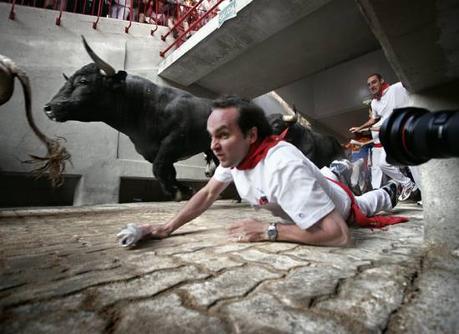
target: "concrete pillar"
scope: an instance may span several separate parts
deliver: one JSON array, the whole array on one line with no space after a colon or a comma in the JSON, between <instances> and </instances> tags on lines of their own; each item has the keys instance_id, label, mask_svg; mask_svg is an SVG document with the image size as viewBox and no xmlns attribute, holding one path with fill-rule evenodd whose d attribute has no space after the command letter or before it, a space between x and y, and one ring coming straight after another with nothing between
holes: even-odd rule
<instances>
[{"instance_id":1,"label":"concrete pillar","mask_svg":"<svg viewBox=\"0 0 459 334\"><path fill-rule=\"evenodd\" d=\"M421 171L423 186L423 197L425 228L425 238L426 242L432 242L436 244L443 244L452 250L459 248L459 158L451 158L453 159L432 160L428 162L421 167Z\"/></svg>"},{"instance_id":2,"label":"concrete pillar","mask_svg":"<svg viewBox=\"0 0 459 334\"><path fill-rule=\"evenodd\" d=\"M423 198L425 229L425 241L428 243L433 243L438 246L442 245L446 246L451 250L459 249L459 158L450 158L448 159L433 159L420 166L423 190ZM459 83L454 83L412 95L414 106L426 108L432 111L459 109L459 97L457 94L459 87Z\"/></svg>"}]
</instances>

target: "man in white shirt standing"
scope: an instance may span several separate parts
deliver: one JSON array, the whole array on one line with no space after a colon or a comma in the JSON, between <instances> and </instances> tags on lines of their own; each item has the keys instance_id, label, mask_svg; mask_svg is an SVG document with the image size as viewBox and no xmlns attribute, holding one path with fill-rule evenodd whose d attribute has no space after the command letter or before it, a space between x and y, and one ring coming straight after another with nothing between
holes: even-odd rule
<instances>
[{"instance_id":1,"label":"man in white shirt standing","mask_svg":"<svg viewBox=\"0 0 459 334\"><path fill-rule=\"evenodd\" d=\"M211 148L221 163L206 186L194 195L177 215L165 224L157 225L144 224L139 226L130 224L118 234L121 246L133 246L139 239L168 237L171 233L207 210L229 184L234 182L240 197L251 204L255 209L267 209L275 216L280 217L276 223L262 222L255 218L248 218L236 221L228 228L230 238L239 242L274 241L288 241L313 245L336 246L347 246L351 243L347 222L352 222L364 226L381 226L406 221L401 217L386 217L376 216L367 218L382 210L390 210L396 205L397 189L394 183L381 189L375 190L354 198L348 189L334 181L325 177L318 168L295 147L278 136L271 136L272 130L262 109L247 100L236 97L229 97L214 101L212 114L208 118L207 128L211 138ZM324 168L324 173L333 178L333 173Z\"/></svg>"},{"instance_id":2,"label":"man in white shirt standing","mask_svg":"<svg viewBox=\"0 0 459 334\"><path fill-rule=\"evenodd\" d=\"M353 133L369 127L372 134L374 146L372 149L372 164L371 168L372 186L375 190L381 186L383 174L387 175L401 185L403 189L398 200L405 200L409 198L412 192L418 188L419 184L419 175L417 169L410 168L416 183L412 181L402 173L399 168L386 162L386 153L379 139L379 129L381 125L392 113L394 108L406 107L410 105L410 98L408 93L400 81L392 85L387 84L379 73L374 73L368 77L367 81L368 87L373 97L371 103L371 115L368 121L357 127L353 127L348 129Z\"/></svg>"}]
</instances>

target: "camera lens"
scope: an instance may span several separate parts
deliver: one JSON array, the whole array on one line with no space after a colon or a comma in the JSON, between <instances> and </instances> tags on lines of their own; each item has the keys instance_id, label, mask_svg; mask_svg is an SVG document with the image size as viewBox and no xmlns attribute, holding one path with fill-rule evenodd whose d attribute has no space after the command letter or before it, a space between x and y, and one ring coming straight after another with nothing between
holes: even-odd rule
<instances>
[{"instance_id":1,"label":"camera lens","mask_svg":"<svg viewBox=\"0 0 459 334\"><path fill-rule=\"evenodd\" d=\"M411 165L418 165L427 161L432 158L440 158L459 157L459 110L440 111L432 113L422 108L408 107L395 109L389 118L385 120L380 130L380 140L386 151L387 155L387 161L392 164Z\"/></svg>"}]
</instances>

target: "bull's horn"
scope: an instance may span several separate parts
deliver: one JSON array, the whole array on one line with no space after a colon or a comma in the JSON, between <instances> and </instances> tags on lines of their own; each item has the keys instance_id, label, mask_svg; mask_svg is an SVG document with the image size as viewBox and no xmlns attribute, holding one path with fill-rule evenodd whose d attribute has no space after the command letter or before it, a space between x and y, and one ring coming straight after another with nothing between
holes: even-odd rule
<instances>
[{"instance_id":1,"label":"bull's horn","mask_svg":"<svg viewBox=\"0 0 459 334\"><path fill-rule=\"evenodd\" d=\"M95 54L95 52L90 48L83 35L82 38L85 48L89 55L99 68L100 69L104 71L107 76L113 76L117 73L116 72L113 67L104 61L99 57Z\"/></svg>"},{"instance_id":2,"label":"bull's horn","mask_svg":"<svg viewBox=\"0 0 459 334\"><path fill-rule=\"evenodd\" d=\"M68 76L64 73L62 73L63 76L66 81L70 80L69 79Z\"/></svg>"},{"instance_id":3,"label":"bull's horn","mask_svg":"<svg viewBox=\"0 0 459 334\"><path fill-rule=\"evenodd\" d=\"M287 123L296 123L298 120L298 116L296 115L283 115L282 118L283 121Z\"/></svg>"}]
</instances>

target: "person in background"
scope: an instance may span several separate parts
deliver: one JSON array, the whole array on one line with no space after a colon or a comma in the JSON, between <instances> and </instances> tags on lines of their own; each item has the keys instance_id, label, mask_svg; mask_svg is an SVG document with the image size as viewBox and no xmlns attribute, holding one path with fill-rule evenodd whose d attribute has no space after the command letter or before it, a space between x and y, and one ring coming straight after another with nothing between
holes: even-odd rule
<instances>
[{"instance_id":1,"label":"person in background","mask_svg":"<svg viewBox=\"0 0 459 334\"><path fill-rule=\"evenodd\" d=\"M410 98L407 91L400 82L390 85L384 81L383 77L378 73L374 73L369 76L367 80L368 87L372 95L371 106L371 115L367 122L359 126L350 128L349 131L353 133L361 131L363 129L370 128L373 139L371 175L372 179L372 185L374 189L381 187L384 174L400 184L402 189L399 200L407 200L413 192L417 191L420 180L416 171L413 175L415 182L403 174L398 167L389 164L386 160L386 153L379 139L379 129L381 125L392 113L394 108L405 107L410 105Z\"/></svg>"}]
</instances>

